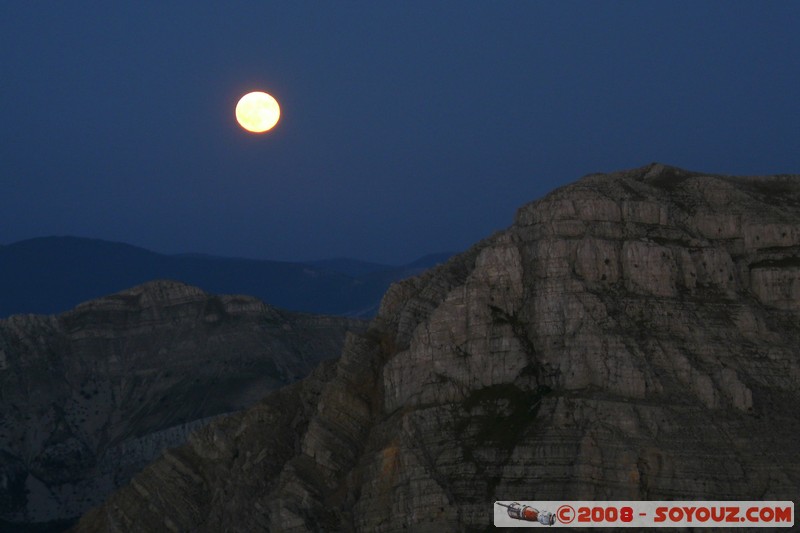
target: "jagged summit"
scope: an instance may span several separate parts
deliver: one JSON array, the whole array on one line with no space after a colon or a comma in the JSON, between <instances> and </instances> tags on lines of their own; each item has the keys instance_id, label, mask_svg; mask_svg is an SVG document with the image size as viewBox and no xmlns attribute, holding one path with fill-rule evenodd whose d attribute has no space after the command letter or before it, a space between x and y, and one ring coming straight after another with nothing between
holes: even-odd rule
<instances>
[{"instance_id":1,"label":"jagged summit","mask_svg":"<svg viewBox=\"0 0 800 533\"><path fill-rule=\"evenodd\" d=\"M657 210L665 215L669 211L666 204L674 204L678 209L673 213L679 217L684 210L689 212L722 210L741 214L768 207L767 217L780 218L784 217L779 208L785 208L794 213L800 208L800 175L748 176L729 176L691 171L659 163L652 163L639 168L609 173L590 174L569 185L556 189L541 199L525 205L518 210L514 223L526 225L531 220L543 220L552 216L569 218L574 215L570 212L555 213L545 207L539 214L535 214L540 205L560 199L566 200L561 207L582 210L577 216L584 221L596 220L601 221L623 222L629 219L633 222L648 223L641 216L628 212L632 209L649 209L652 215ZM656 204L665 204L659 209Z\"/></svg>"},{"instance_id":2,"label":"jagged summit","mask_svg":"<svg viewBox=\"0 0 800 533\"><path fill-rule=\"evenodd\" d=\"M799 420L795 407L800 401L800 224L796 177L745 178L707 175L655 164L625 172L588 176L519 209L514 224L431 271L392 286L382 300L380 313L364 335L350 335L336 367L323 367L302 383L278 391L252 410L193 434L189 444L151 465L101 507L84 516L75 531L231 530L254 531L483 531L490 525L494 500L624 500L628 499L791 500L800 492Z\"/></svg>"},{"instance_id":3,"label":"jagged summit","mask_svg":"<svg viewBox=\"0 0 800 533\"><path fill-rule=\"evenodd\" d=\"M221 310L228 314L257 313L270 313L278 315L280 311L251 296L241 295L212 295L195 286L172 280L153 280L125 290L80 304L64 315L71 316L89 313L96 314L100 319L110 313L132 311L139 313L152 312L156 309L166 307L184 306L188 304L204 302L203 309L213 313Z\"/></svg>"},{"instance_id":4,"label":"jagged summit","mask_svg":"<svg viewBox=\"0 0 800 533\"><path fill-rule=\"evenodd\" d=\"M154 294L163 299L170 300L174 295L181 294L206 295L205 291L199 288L180 281L165 279L157 279L143 283L104 297L96 299L99 301L109 298L114 298L119 296L149 294Z\"/></svg>"}]
</instances>

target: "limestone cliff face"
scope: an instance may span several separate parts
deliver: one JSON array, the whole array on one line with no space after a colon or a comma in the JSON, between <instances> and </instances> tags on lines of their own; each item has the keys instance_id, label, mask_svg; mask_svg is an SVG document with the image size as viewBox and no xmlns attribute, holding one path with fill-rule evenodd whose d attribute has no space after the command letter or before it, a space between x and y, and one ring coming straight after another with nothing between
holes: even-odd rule
<instances>
[{"instance_id":1,"label":"limestone cliff face","mask_svg":"<svg viewBox=\"0 0 800 533\"><path fill-rule=\"evenodd\" d=\"M33 523L76 517L101 501L166 448L184 443L188 434L215 416L251 406L272 390L306 375L322 360L339 355L347 328L363 328L357 321L284 312L246 296L212 296L194 287L175 282L158 281L86 303L60 316L19 315L0 321L0 521Z\"/></svg>"},{"instance_id":2,"label":"limestone cliff face","mask_svg":"<svg viewBox=\"0 0 800 533\"><path fill-rule=\"evenodd\" d=\"M349 335L340 360L318 368L308 379L272 394L252 410L219 420L191 435L189 445L169 451L99 508L84 516L75 531L483 531L491 522L493 500L624 499L793 499L800 493L800 266L800 176L738 178L700 175L656 164L632 171L587 177L519 210L513 225L425 275L394 285L385 296L380 313L364 335Z\"/></svg>"}]
</instances>

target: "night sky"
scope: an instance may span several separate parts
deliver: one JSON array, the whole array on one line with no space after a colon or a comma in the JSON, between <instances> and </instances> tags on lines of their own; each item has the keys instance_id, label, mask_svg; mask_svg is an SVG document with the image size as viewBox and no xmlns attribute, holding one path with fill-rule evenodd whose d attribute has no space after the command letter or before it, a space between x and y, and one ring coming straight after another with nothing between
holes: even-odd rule
<instances>
[{"instance_id":1,"label":"night sky","mask_svg":"<svg viewBox=\"0 0 800 533\"><path fill-rule=\"evenodd\" d=\"M737 174L800 173L800 4L796 2L602 2L532 1L206 2L72 2L9 0L0 4L0 245L43 235L70 235L120 241L167 253L194 252L267 259L302 260L343 257L399 264L431 252L459 251L509 224L518 207L586 174L636 167L657 161L701 171ZM282 118L272 133L249 135L235 123L233 111L239 97L252 89L275 95L282 108Z\"/></svg>"}]
</instances>

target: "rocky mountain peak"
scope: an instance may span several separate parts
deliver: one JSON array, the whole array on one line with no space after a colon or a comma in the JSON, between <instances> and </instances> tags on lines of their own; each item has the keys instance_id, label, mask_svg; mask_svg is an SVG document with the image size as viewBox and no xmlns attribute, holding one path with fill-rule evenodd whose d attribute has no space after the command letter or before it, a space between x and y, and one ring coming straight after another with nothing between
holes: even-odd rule
<instances>
[{"instance_id":1,"label":"rocky mountain peak","mask_svg":"<svg viewBox=\"0 0 800 533\"><path fill-rule=\"evenodd\" d=\"M519 209L513 225L423 275L393 285L383 298L380 313L364 335L350 335L339 359L293 387L280 390L246 413L220 421L194 434L188 445L155 462L101 507L83 517L76 531L218 530L222 527L245 531L478 531L490 526L494 500L733 499L790 499L800 492L798 394L800 382L800 180L797 176L735 177L690 172L657 163L629 171L590 175Z\"/></svg>"},{"instance_id":2,"label":"rocky mountain peak","mask_svg":"<svg viewBox=\"0 0 800 533\"><path fill-rule=\"evenodd\" d=\"M152 307L160 305L171 305L205 299L208 295L197 287L191 286L181 282L169 280L154 280L111 295L96 299L77 306L76 310L91 308L102 309L106 307L110 309L124 305L128 307Z\"/></svg>"},{"instance_id":3,"label":"rocky mountain peak","mask_svg":"<svg viewBox=\"0 0 800 533\"><path fill-rule=\"evenodd\" d=\"M112 323L119 320L126 321L134 318L140 320L158 320L165 314L176 314L182 318L190 320L201 319L206 322L212 323L220 320L224 317L264 315L277 319L281 316L278 311L254 297L242 295L209 295L197 287L176 281L166 280L154 280L117 293L80 304L73 310L62 315L62 319L70 324L74 322L88 322L93 324Z\"/></svg>"},{"instance_id":4,"label":"rocky mountain peak","mask_svg":"<svg viewBox=\"0 0 800 533\"><path fill-rule=\"evenodd\" d=\"M43 523L74 519L122 484L164 449L184 443L189 433L215 417L248 408L270 391L307 375L319 362L339 355L347 330L363 330L361 321L281 311L249 296L212 295L182 282L159 280L88 302L57 316L16 315L0 322L0 530L24 531L28 525L37 532Z\"/></svg>"}]
</instances>

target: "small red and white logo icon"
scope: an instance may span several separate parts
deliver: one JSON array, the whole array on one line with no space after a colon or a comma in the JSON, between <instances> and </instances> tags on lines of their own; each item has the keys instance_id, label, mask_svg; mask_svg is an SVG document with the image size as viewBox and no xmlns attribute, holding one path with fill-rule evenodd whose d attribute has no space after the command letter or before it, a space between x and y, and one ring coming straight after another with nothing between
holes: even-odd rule
<instances>
[{"instance_id":1,"label":"small red and white logo icon","mask_svg":"<svg viewBox=\"0 0 800 533\"><path fill-rule=\"evenodd\" d=\"M556 520L555 514L548 511L542 511L531 506L523 505L518 502L513 502L510 504L496 502L496 504L506 508L509 517L518 520L533 522L537 522L541 524L550 526L554 524Z\"/></svg>"}]
</instances>

